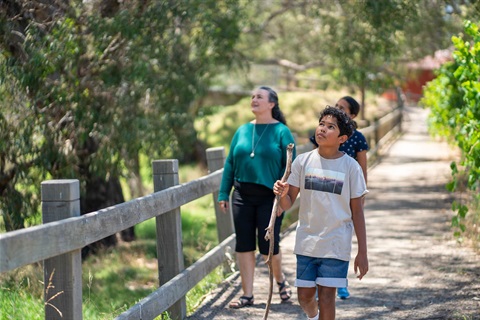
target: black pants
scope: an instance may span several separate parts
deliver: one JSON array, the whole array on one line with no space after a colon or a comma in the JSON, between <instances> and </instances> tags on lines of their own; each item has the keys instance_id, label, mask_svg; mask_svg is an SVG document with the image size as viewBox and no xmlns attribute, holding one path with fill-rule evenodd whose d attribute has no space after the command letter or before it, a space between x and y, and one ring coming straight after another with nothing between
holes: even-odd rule
<instances>
[{"instance_id":1,"label":"black pants","mask_svg":"<svg viewBox=\"0 0 480 320\"><path fill-rule=\"evenodd\" d=\"M266 229L270 221L275 196L272 190L264 186L251 183L244 183L234 182L235 188L232 197L232 207L236 236L236 252L247 252L256 250L256 244L258 241L258 248L261 254L268 255L269 251L269 241L265 240ZM284 213L276 217L274 229L274 255L279 254L280 231Z\"/></svg>"}]
</instances>

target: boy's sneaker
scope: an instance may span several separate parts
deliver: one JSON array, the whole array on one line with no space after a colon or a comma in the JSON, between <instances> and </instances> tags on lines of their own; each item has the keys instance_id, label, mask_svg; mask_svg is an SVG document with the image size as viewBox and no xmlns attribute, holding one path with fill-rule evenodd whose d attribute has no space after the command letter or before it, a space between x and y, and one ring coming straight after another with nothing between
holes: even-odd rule
<instances>
[{"instance_id":1,"label":"boy's sneaker","mask_svg":"<svg viewBox=\"0 0 480 320\"><path fill-rule=\"evenodd\" d=\"M337 291L337 297L341 299L346 299L350 296L349 292L347 288L338 288Z\"/></svg>"}]
</instances>

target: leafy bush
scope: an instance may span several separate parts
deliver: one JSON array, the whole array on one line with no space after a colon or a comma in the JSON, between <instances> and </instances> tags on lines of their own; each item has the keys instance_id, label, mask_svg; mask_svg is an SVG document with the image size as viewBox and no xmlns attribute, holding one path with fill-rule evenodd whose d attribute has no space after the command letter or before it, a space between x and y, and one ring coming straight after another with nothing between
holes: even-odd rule
<instances>
[{"instance_id":1,"label":"leafy bush","mask_svg":"<svg viewBox=\"0 0 480 320\"><path fill-rule=\"evenodd\" d=\"M462 152L461 161L451 163L453 181L446 186L451 191L458 191L465 176L467 188L473 191L479 188L480 170L480 37L478 26L469 21L465 21L465 37L452 37L452 41L456 49L453 54L454 61L443 65L437 74L437 78L427 84L421 104L431 109L429 121L431 134L447 138L451 143L455 143ZM454 201L451 208L457 213L452 219L452 226L460 230L454 233L459 236L466 229L465 220L468 210L467 204ZM467 36L471 41L466 40Z\"/></svg>"}]
</instances>

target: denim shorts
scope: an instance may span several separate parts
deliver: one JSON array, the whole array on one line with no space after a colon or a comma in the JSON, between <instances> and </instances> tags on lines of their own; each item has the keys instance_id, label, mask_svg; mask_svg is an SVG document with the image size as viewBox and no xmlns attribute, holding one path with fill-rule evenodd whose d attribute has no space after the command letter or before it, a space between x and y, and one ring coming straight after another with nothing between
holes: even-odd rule
<instances>
[{"instance_id":1,"label":"denim shorts","mask_svg":"<svg viewBox=\"0 0 480 320\"><path fill-rule=\"evenodd\" d=\"M297 255L297 278L295 281L295 287L305 287L309 288L318 285L326 287L334 287L338 288L347 287L348 283L347 277L348 273L349 261L345 261L331 258L319 258Z\"/></svg>"}]
</instances>

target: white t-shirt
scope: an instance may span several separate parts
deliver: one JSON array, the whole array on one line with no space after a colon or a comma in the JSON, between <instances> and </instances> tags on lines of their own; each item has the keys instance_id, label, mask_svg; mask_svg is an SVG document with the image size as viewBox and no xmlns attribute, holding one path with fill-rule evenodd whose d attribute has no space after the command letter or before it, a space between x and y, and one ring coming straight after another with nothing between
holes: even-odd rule
<instances>
[{"instance_id":1,"label":"white t-shirt","mask_svg":"<svg viewBox=\"0 0 480 320\"><path fill-rule=\"evenodd\" d=\"M368 192L362 170L356 160L346 154L336 159L326 159L320 156L316 148L310 152L298 155L292 164L292 169L288 180L289 184L300 188L300 196L299 219L297 227L295 248L293 253L312 257L325 258L333 258L346 261L350 260L353 229L353 224L350 206L350 199L361 197Z\"/></svg>"}]
</instances>

